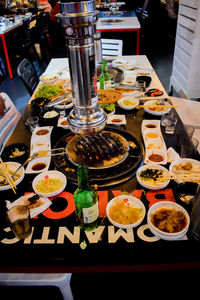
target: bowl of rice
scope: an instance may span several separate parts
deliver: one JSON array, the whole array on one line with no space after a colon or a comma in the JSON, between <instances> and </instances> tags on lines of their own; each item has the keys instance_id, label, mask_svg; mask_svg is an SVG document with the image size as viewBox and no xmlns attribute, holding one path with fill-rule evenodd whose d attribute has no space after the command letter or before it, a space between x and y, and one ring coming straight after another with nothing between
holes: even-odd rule
<instances>
[{"instance_id":1,"label":"bowl of rice","mask_svg":"<svg viewBox=\"0 0 200 300\"><path fill-rule=\"evenodd\" d=\"M65 189L67 182L66 176L61 172L51 170L53 171L46 171L41 173L34 178L32 185L34 192L40 196L47 197L51 197L57 195L63 191Z\"/></svg>"},{"instance_id":2,"label":"bowl of rice","mask_svg":"<svg viewBox=\"0 0 200 300\"><path fill-rule=\"evenodd\" d=\"M106 213L109 220L114 226L125 229L133 228L139 225L143 220L145 216L146 212L145 206L144 205L141 200L133 196L127 195L121 195L110 200L106 208Z\"/></svg>"}]
</instances>

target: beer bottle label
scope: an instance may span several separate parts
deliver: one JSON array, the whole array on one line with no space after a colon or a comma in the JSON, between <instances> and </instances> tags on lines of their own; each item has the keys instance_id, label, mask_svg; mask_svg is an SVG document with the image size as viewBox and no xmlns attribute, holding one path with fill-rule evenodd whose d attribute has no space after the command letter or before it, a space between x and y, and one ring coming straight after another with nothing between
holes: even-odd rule
<instances>
[{"instance_id":1,"label":"beer bottle label","mask_svg":"<svg viewBox=\"0 0 200 300\"><path fill-rule=\"evenodd\" d=\"M84 223L88 224L93 222L96 221L99 215L98 204L98 200L93 206L85 208L82 209L83 213L83 219Z\"/></svg>"}]
</instances>

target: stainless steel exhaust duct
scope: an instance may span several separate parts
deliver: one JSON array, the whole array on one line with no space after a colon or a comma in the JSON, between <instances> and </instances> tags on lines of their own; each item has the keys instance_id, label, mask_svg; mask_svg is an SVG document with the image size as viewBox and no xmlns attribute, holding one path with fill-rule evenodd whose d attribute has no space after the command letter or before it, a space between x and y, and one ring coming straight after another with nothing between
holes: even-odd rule
<instances>
[{"instance_id":1,"label":"stainless steel exhaust duct","mask_svg":"<svg viewBox=\"0 0 200 300\"><path fill-rule=\"evenodd\" d=\"M69 52L69 63L72 86L72 93L74 100L74 107L68 117L69 126L72 132L81 135L87 135L96 134L104 128L106 124L107 117L103 110L98 105L97 83L97 79L95 63L95 55L94 36L96 33L96 24L98 13L96 10L96 4L94 0L75 2L65 2L60 0L64 2L59 2L59 14L57 15L65 31L65 35Z\"/></svg>"}]
</instances>

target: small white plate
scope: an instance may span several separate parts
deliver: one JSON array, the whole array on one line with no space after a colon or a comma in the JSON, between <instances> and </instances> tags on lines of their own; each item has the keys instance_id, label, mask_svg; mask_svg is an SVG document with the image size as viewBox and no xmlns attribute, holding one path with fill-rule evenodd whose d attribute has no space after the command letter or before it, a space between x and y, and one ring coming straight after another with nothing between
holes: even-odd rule
<instances>
[{"instance_id":1,"label":"small white plate","mask_svg":"<svg viewBox=\"0 0 200 300\"><path fill-rule=\"evenodd\" d=\"M37 137L41 137L43 138L47 136L50 136L51 132L53 128L53 126L46 126L42 127L36 127L33 132L32 135L32 137L37 136ZM43 131L46 133L43 134L39 134Z\"/></svg>"},{"instance_id":2,"label":"small white plate","mask_svg":"<svg viewBox=\"0 0 200 300\"><path fill-rule=\"evenodd\" d=\"M39 79L41 79L39 80L46 84L54 83L58 78L58 75L52 74L43 73L40 77Z\"/></svg>"},{"instance_id":3,"label":"small white plate","mask_svg":"<svg viewBox=\"0 0 200 300\"><path fill-rule=\"evenodd\" d=\"M121 58L117 59L112 61L112 65L115 67L122 68L122 69L128 66L128 60Z\"/></svg>"},{"instance_id":4,"label":"small white plate","mask_svg":"<svg viewBox=\"0 0 200 300\"><path fill-rule=\"evenodd\" d=\"M139 103L139 100L136 98L129 96L125 96L127 97L123 97L118 101L118 105L123 109L127 110L131 110L137 107ZM125 104L127 103L131 104L129 105Z\"/></svg>"},{"instance_id":5,"label":"small white plate","mask_svg":"<svg viewBox=\"0 0 200 300\"><path fill-rule=\"evenodd\" d=\"M126 120L125 115L114 115L116 114L109 116L108 115L107 124L120 125L124 125L126 124Z\"/></svg>"},{"instance_id":6,"label":"small white plate","mask_svg":"<svg viewBox=\"0 0 200 300\"><path fill-rule=\"evenodd\" d=\"M143 108L145 109L144 110L150 114L160 116L164 114L170 113L169 112L171 109L171 107L168 108L164 110L160 111L154 111L148 108L147 107L156 103L157 100L149 100L151 101L147 101L144 105L145 106L147 106ZM165 102L166 107L170 105L170 104Z\"/></svg>"},{"instance_id":7,"label":"small white plate","mask_svg":"<svg viewBox=\"0 0 200 300\"><path fill-rule=\"evenodd\" d=\"M155 129L160 130L160 120L143 120L142 123L142 132L143 134L144 130L151 129ZM150 127L151 126L153 127Z\"/></svg>"},{"instance_id":8,"label":"small white plate","mask_svg":"<svg viewBox=\"0 0 200 300\"><path fill-rule=\"evenodd\" d=\"M114 60L112 63L113 66L116 67L121 68L126 70L130 70L134 68L136 64L136 61L134 60L129 61L125 59L121 58Z\"/></svg>"},{"instance_id":9,"label":"small white plate","mask_svg":"<svg viewBox=\"0 0 200 300\"><path fill-rule=\"evenodd\" d=\"M195 159L185 158L182 158L178 159L174 161L170 164L169 171L173 174L179 174L184 175L184 171L179 172L181 173L173 171L174 166L180 164L189 162L194 166L199 169L200 169L200 161L194 160ZM175 180L173 180L179 184L185 181ZM187 173L187 169L185 173L185 174Z\"/></svg>"},{"instance_id":10,"label":"small white plate","mask_svg":"<svg viewBox=\"0 0 200 300\"><path fill-rule=\"evenodd\" d=\"M38 207L30 208L29 207L30 213L30 217L32 218L38 215L47 209L52 203L47 197L40 197L39 200L40 205ZM6 205L8 209L16 205L27 205L27 199L28 199L36 194L33 193L28 193L28 194L19 198L13 202L11 203L10 201L6 200Z\"/></svg>"},{"instance_id":11,"label":"small white plate","mask_svg":"<svg viewBox=\"0 0 200 300\"><path fill-rule=\"evenodd\" d=\"M39 127L35 128L34 132L32 133L30 147L30 156L39 151L51 150L51 143L50 138L53 127L51 126L45 126L43 127ZM47 170L48 170L51 161L51 157L40 156L33 160L29 162L26 168L26 173L29 174L35 174L43 172ZM36 171L35 172L32 168L34 164L38 163L40 162L46 164L46 167L40 170ZM48 131L46 134L42 135L37 135L38 132L42 130L46 130ZM49 151L49 155L51 152Z\"/></svg>"},{"instance_id":12,"label":"small white plate","mask_svg":"<svg viewBox=\"0 0 200 300\"><path fill-rule=\"evenodd\" d=\"M35 159L30 162L29 163L27 166L25 173L28 174L37 174L48 170L50 164L51 158L52 157L47 157L43 156L45 157L39 157ZM45 167L39 170L33 170L34 166L36 167L38 165L42 165Z\"/></svg>"},{"instance_id":13,"label":"small white plate","mask_svg":"<svg viewBox=\"0 0 200 300\"><path fill-rule=\"evenodd\" d=\"M155 128L156 129L145 129L143 133L143 136L145 143L150 141L153 142L154 142L159 139L160 140L162 140L162 138L160 130L159 130Z\"/></svg>"},{"instance_id":14,"label":"small white plate","mask_svg":"<svg viewBox=\"0 0 200 300\"><path fill-rule=\"evenodd\" d=\"M143 220L145 216L146 212L146 210L144 204L143 205L142 201L135 197L128 195L122 195L117 197L116 197L109 201L108 205L107 203L106 212L107 216L110 222L117 227L125 229L133 228L139 225ZM115 204L119 201L124 201L125 199L126 201L124 204L128 206L133 206L131 207L142 209L142 212L139 220L136 222L135 223L126 225L115 222L110 216L109 213L111 206Z\"/></svg>"},{"instance_id":15,"label":"small white plate","mask_svg":"<svg viewBox=\"0 0 200 300\"><path fill-rule=\"evenodd\" d=\"M68 126L67 118L65 117L60 117L58 121L58 122L57 126L60 127L62 127L64 129L69 129L69 124Z\"/></svg>"},{"instance_id":16,"label":"small white plate","mask_svg":"<svg viewBox=\"0 0 200 300\"><path fill-rule=\"evenodd\" d=\"M146 188L153 190L163 189L164 188L169 184L170 180L164 180L166 181L156 183L156 180L154 185L150 184L149 184L144 180L140 177L141 172L147 169L151 169L162 170L163 172L163 174L169 174L169 171L164 167L159 165L153 164L151 165L144 165L138 169L136 174L137 180L139 183L141 185Z\"/></svg>"},{"instance_id":17,"label":"small white plate","mask_svg":"<svg viewBox=\"0 0 200 300\"><path fill-rule=\"evenodd\" d=\"M57 195L63 191L65 189L67 182L66 176L62 173L58 171L46 171L41 173L35 177L32 184L34 192L40 196L49 197L51 197ZM40 180L45 179L46 176L53 179L56 178L60 179L60 180L63 184L61 188L57 189L56 191L45 193L46 192L41 192L37 190L37 185Z\"/></svg>"},{"instance_id":18,"label":"small white plate","mask_svg":"<svg viewBox=\"0 0 200 300\"><path fill-rule=\"evenodd\" d=\"M148 164L157 164L162 165L167 163L167 153L165 148L161 148L163 149L154 149L156 150L149 149L151 150L147 149L146 150L145 159L145 163ZM159 161L151 160L151 155L157 155L163 159Z\"/></svg>"}]
</instances>

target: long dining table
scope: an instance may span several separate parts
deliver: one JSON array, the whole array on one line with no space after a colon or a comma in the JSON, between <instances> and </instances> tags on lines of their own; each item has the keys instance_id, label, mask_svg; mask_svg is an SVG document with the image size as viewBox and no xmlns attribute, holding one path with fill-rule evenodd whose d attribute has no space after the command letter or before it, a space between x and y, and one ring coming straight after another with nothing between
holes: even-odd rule
<instances>
[{"instance_id":1,"label":"long dining table","mask_svg":"<svg viewBox=\"0 0 200 300\"><path fill-rule=\"evenodd\" d=\"M150 190L143 187L139 184L134 173L118 182L105 185L99 184L98 190L99 202L99 226L93 231L83 231L76 222L73 194L77 187L76 181L70 181L70 176L63 170L67 178L67 184L65 190L59 195L49 198L52 203L47 209L35 217L31 219L32 231L31 235L23 240L18 240L12 232L5 218L6 207L5 200L13 201L25 194L33 191L32 184L35 174L25 174L25 178L17 187L17 195L10 190L0 192L1 197L0 206L0 272L25 272L30 273L45 272L83 273L90 272L115 272L155 270L194 269L200 268L200 259L199 255L200 247L199 242L193 239L189 231L181 240L169 241L163 240L152 234L147 224L147 215L138 227L127 229L117 228L108 221L105 214L106 206L111 199L124 193L133 195L141 200L145 206L147 212L150 206L157 201L166 200L179 203L190 213L193 205L181 202L179 195L186 191L195 194L198 184L191 183L181 184L171 181L167 187L161 190ZM142 109L126 110L116 107L116 114L125 114L126 124L121 126L107 125L108 129L114 130L118 129L135 137L143 148L143 140L141 130L141 124L143 120L160 120L160 116L156 117L149 114ZM182 122L174 108L171 108L178 121L174 135L166 134L161 126L161 129L167 148L172 147L179 153L182 144L191 146ZM25 124L24 119L33 112L29 103L23 117L19 122L7 143L7 145L17 142L21 142L30 146L31 133ZM71 134L69 130L54 126L51 137L51 143L52 149L60 141L64 141ZM46 71L52 70L52 65L55 73L68 66L67 59L57 59L51 61ZM147 67L151 66L146 56L133 56L132 58L138 66ZM150 88L165 89L154 71ZM199 154L193 150L190 157L200 160ZM52 158L50 169L59 169ZM81 247L82 242L86 243L86 248ZM90 180L95 183L93 179L89 170ZM141 163L144 164L144 155ZM63 65L64 60L66 65Z\"/></svg>"}]
</instances>

